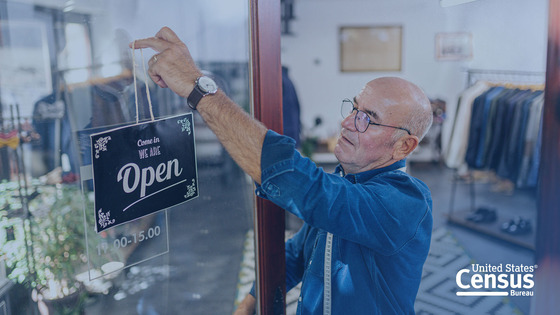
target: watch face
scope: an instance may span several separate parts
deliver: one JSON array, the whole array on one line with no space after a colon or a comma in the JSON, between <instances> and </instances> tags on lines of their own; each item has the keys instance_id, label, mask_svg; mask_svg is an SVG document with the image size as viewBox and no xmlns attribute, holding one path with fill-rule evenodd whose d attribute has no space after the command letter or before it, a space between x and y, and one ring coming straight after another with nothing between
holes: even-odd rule
<instances>
[{"instance_id":1,"label":"watch face","mask_svg":"<svg viewBox=\"0 0 560 315\"><path fill-rule=\"evenodd\" d=\"M211 78L206 76L203 76L198 79L198 85L203 92L207 93L211 93L211 94L216 92L218 88L216 84Z\"/></svg>"}]
</instances>

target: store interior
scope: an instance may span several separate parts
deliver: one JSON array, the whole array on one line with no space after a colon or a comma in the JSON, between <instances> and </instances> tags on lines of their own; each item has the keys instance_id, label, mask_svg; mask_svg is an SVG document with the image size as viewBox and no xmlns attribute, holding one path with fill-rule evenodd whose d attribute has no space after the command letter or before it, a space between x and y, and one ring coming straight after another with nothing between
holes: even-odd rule
<instances>
[{"instance_id":1,"label":"store interior","mask_svg":"<svg viewBox=\"0 0 560 315\"><path fill-rule=\"evenodd\" d=\"M132 54L128 45L134 39L152 36L163 26L169 26L186 42L198 66L210 74L237 104L251 112L249 2L241 0L186 1L168 0L157 3L149 0L103 1L67 0L0 0L0 87L1 121L0 175L0 314L58 314L68 310L81 314L180 314L187 308L189 314L231 314L254 280L254 185L234 163L198 114L193 112L196 147L199 195L196 199L96 234L91 171L92 134L149 120L152 105L156 119L190 112L182 99L146 80L142 67L155 52L147 49ZM298 99L299 114L288 104L283 118L299 120L299 150L329 172L337 163L331 149L341 127L340 101L356 96L369 80L385 76L398 76L418 84L432 101L434 124L422 143L407 160L407 171L425 182L432 192L434 227L432 247L415 308L418 314L531 314L532 298L527 296L458 298L454 275L471 264L535 264L539 156L547 45L548 1L481 0L450 6L439 0L283 0L282 7L281 61ZM294 233L302 222L287 214L286 235ZM151 233L150 241L127 244L122 238ZM288 314L294 310L293 292L288 298Z\"/></svg>"},{"instance_id":2,"label":"store interior","mask_svg":"<svg viewBox=\"0 0 560 315\"><path fill-rule=\"evenodd\" d=\"M341 118L337 111L340 100L355 96L367 81L380 76L400 76L417 83L431 100L434 111L434 124L423 142L407 161L409 172L427 183L434 199L434 231L441 229L453 237L471 262L495 264L506 263L532 265L534 261L537 210L537 190L534 183L528 184L527 166L521 166L523 153L504 153L504 147L492 150L488 138L476 141L480 137L490 137L506 143L522 138L529 140L531 132L500 124L491 112L473 111L475 97L493 88L527 91L537 98L544 90L547 41L548 1L523 2L477 1L443 8L438 1L295 1L293 7L293 18L284 27L285 34L282 38L282 62L288 69L300 101L304 136L325 146L336 137ZM351 41L345 32L352 27L358 29L368 27L371 33L378 28L400 27L402 43L400 66L396 71L344 71L344 40ZM453 279L443 280L431 289L421 288L416 304L417 312L439 314L464 314L499 313L495 304L489 303L488 308L476 310L473 303L490 301L500 304L501 298L467 301L437 290L452 290ZM511 306L505 313L516 312L529 315L531 309L531 298L510 296L505 303ZM518 156L521 162L510 164L514 174L507 174L504 165L500 168L499 159L506 160L512 156ZM509 150L535 150L535 141L518 145L507 145ZM316 156L318 162L331 166L332 159L323 148ZM444 48L447 39L463 48L450 49L452 56L446 55ZM484 132L479 128L486 120L491 128ZM449 277L453 277L461 267L455 266ZM482 81L490 84L474 91ZM539 128L538 124L531 126L533 135ZM542 99L534 110L540 111ZM318 117L322 122L318 127L315 122ZM478 127L473 127L472 121L478 122ZM510 106L511 115L516 111ZM513 115L506 119L514 120Z\"/></svg>"}]
</instances>

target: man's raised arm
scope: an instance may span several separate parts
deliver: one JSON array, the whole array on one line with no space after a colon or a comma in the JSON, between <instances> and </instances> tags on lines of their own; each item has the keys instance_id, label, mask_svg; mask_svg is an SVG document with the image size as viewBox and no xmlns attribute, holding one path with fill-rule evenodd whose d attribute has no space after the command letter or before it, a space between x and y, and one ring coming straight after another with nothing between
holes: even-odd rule
<instances>
[{"instance_id":1,"label":"man's raised arm","mask_svg":"<svg viewBox=\"0 0 560 315\"><path fill-rule=\"evenodd\" d=\"M261 152L264 139L267 129L264 125L250 116L224 94L222 90L218 90L216 94L204 96L196 108L210 128L215 134L238 165L260 185L261 179ZM195 80L203 74L196 66L187 47L170 28L164 27L154 37L137 40L129 45L134 48L152 48L158 53L148 61L149 67L148 72L153 81L162 88L169 88L181 97L187 98L194 88Z\"/></svg>"}]
</instances>

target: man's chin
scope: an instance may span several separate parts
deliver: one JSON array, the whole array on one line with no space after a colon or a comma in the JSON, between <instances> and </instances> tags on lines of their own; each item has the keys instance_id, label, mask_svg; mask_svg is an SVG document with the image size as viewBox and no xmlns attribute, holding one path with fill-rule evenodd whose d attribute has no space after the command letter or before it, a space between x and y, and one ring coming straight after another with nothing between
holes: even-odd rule
<instances>
[{"instance_id":1,"label":"man's chin","mask_svg":"<svg viewBox=\"0 0 560 315\"><path fill-rule=\"evenodd\" d=\"M335 147L333 152L336 158L340 163L342 159L343 161L344 159L345 153L343 149L341 148L339 144L338 143Z\"/></svg>"}]
</instances>

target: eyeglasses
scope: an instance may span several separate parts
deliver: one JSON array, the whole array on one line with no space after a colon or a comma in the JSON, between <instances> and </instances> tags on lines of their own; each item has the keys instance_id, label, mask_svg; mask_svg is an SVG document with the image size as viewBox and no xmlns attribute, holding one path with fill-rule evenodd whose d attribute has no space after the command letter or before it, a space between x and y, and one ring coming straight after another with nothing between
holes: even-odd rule
<instances>
[{"instance_id":1,"label":"eyeglasses","mask_svg":"<svg viewBox=\"0 0 560 315\"><path fill-rule=\"evenodd\" d=\"M370 118L367 113L355 107L353 101L349 99L343 99L341 107L341 113L343 118L347 117L355 112L354 123L356 130L360 132L360 133L364 133L370 125L374 125L398 129L406 131L410 135L412 135L410 131L406 128L387 125L372 122Z\"/></svg>"}]
</instances>

